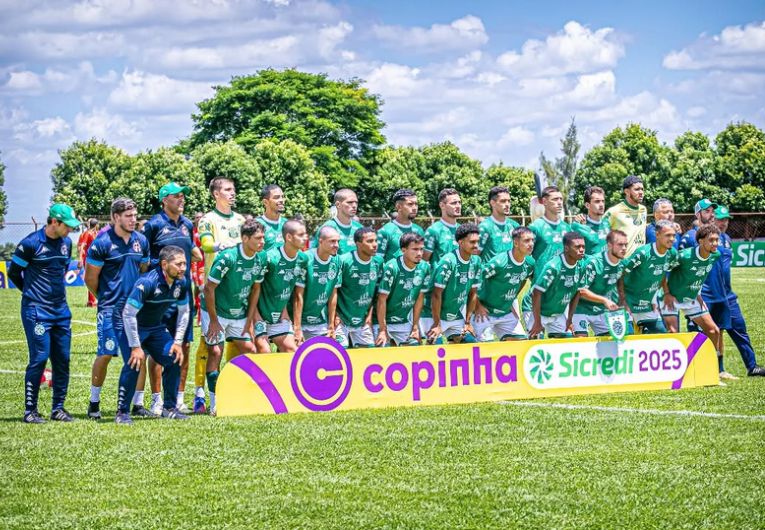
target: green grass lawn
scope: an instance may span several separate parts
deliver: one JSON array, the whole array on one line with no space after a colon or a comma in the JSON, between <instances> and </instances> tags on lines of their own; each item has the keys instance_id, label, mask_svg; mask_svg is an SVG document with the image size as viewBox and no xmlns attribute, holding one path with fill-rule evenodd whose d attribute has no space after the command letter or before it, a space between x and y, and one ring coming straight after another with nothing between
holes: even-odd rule
<instances>
[{"instance_id":1,"label":"green grass lawn","mask_svg":"<svg viewBox=\"0 0 765 530\"><path fill-rule=\"evenodd\" d=\"M93 324L74 323L71 384L66 407L81 419L73 424L24 425L20 421L23 409L23 375L28 355L18 315L19 293L1 290L0 305L0 528L362 528L765 528L765 472L762 459L765 442L765 379L747 379L737 350L726 340L728 370L742 378L727 387L560 398L533 402L581 405L585 408L568 409L490 404L242 418L193 417L189 422L139 421L131 428L84 420L95 340ZM738 269L733 277L761 363L765 361L765 276L760 269ZM744 415L749 418L673 415L595 409L587 407L694 411ZM69 298L75 321L95 322L95 310L85 308L85 290L72 289ZM113 362L101 402L109 420L113 419L119 361ZM51 391L41 391L41 413L49 412Z\"/></svg>"}]
</instances>

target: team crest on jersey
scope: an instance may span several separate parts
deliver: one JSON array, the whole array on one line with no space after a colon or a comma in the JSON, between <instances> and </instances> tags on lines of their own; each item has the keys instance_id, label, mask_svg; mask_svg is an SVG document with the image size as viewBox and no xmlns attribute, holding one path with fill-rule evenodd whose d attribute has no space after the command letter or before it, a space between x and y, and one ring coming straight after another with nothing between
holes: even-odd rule
<instances>
[{"instance_id":1,"label":"team crest on jersey","mask_svg":"<svg viewBox=\"0 0 765 530\"><path fill-rule=\"evenodd\" d=\"M369 280L371 281L375 281L377 278L377 273L375 270L371 270L369 273Z\"/></svg>"},{"instance_id":2,"label":"team crest on jersey","mask_svg":"<svg viewBox=\"0 0 765 530\"><path fill-rule=\"evenodd\" d=\"M182 225L180 229L181 232L184 236L188 236L189 234L187 227L184 225Z\"/></svg>"},{"instance_id":3,"label":"team crest on jersey","mask_svg":"<svg viewBox=\"0 0 765 530\"><path fill-rule=\"evenodd\" d=\"M34 327L34 331L35 335L40 336L44 335L45 331L45 327L41 323L37 323Z\"/></svg>"},{"instance_id":4,"label":"team crest on jersey","mask_svg":"<svg viewBox=\"0 0 765 530\"><path fill-rule=\"evenodd\" d=\"M176 286L173 291L173 297L177 299L178 297L179 299L180 295L181 290L180 286Z\"/></svg>"},{"instance_id":5,"label":"team crest on jersey","mask_svg":"<svg viewBox=\"0 0 765 530\"><path fill-rule=\"evenodd\" d=\"M61 246L61 251L62 255L68 255L68 246L65 244Z\"/></svg>"},{"instance_id":6,"label":"team crest on jersey","mask_svg":"<svg viewBox=\"0 0 765 530\"><path fill-rule=\"evenodd\" d=\"M419 286L421 285L423 281L422 277L418 276L415 276L412 281L413 285L415 286Z\"/></svg>"},{"instance_id":7,"label":"team crest on jersey","mask_svg":"<svg viewBox=\"0 0 765 530\"><path fill-rule=\"evenodd\" d=\"M329 280L333 280L336 278L337 274L337 270L334 268L330 268L327 274Z\"/></svg>"},{"instance_id":8,"label":"team crest on jersey","mask_svg":"<svg viewBox=\"0 0 765 530\"><path fill-rule=\"evenodd\" d=\"M237 227L229 227L228 233L230 238L237 238L239 235L239 228Z\"/></svg>"},{"instance_id":9,"label":"team crest on jersey","mask_svg":"<svg viewBox=\"0 0 765 530\"><path fill-rule=\"evenodd\" d=\"M139 252L141 251L141 247L140 242L136 240L135 242L134 240L132 247L134 252Z\"/></svg>"},{"instance_id":10,"label":"team crest on jersey","mask_svg":"<svg viewBox=\"0 0 765 530\"><path fill-rule=\"evenodd\" d=\"M114 350L116 345L115 344L114 340L110 338L105 343L105 347L107 351L112 351Z\"/></svg>"}]
</instances>

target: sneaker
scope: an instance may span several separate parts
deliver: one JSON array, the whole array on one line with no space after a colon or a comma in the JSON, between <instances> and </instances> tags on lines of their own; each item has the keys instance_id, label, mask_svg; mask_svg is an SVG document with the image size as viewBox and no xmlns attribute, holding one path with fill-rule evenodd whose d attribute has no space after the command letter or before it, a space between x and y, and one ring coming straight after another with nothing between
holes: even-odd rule
<instances>
[{"instance_id":1,"label":"sneaker","mask_svg":"<svg viewBox=\"0 0 765 530\"><path fill-rule=\"evenodd\" d=\"M211 409L210 407L209 415L213 417L216 417L217 415L217 407L212 407Z\"/></svg>"},{"instance_id":2,"label":"sneaker","mask_svg":"<svg viewBox=\"0 0 765 530\"><path fill-rule=\"evenodd\" d=\"M41 424L46 423L46 420L41 416L37 410L32 410L24 414L23 421L24 423L33 424Z\"/></svg>"},{"instance_id":3,"label":"sneaker","mask_svg":"<svg viewBox=\"0 0 765 530\"><path fill-rule=\"evenodd\" d=\"M163 405L161 401L157 401L152 403L150 409L151 413L158 417L162 415L163 407Z\"/></svg>"},{"instance_id":4,"label":"sneaker","mask_svg":"<svg viewBox=\"0 0 765 530\"><path fill-rule=\"evenodd\" d=\"M726 371L722 371L720 372L719 373L719 378L722 380L727 380L731 381L734 380L738 380L739 378L733 375Z\"/></svg>"},{"instance_id":5,"label":"sneaker","mask_svg":"<svg viewBox=\"0 0 765 530\"><path fill-rule=\"evenodd\" d=\"M191 414L191 411L185 403L182 403L182 404L176 407L176 409L180 412L184 414Z\"/></svg>"},{"instance_id":6,"label":"sneaker","mask_svg":"<svg viewBox=\"0 0 765 530\"><path fill-rule=\"evenodd\" d=\"M205 397L198 396L194 398L193 409L193 414L206 414L206 402Z\"/></svg>"},{"instance_id":7,"label":"sneaker","mask_svg":"<svg viewBox=\"0 0 765 530\"><path fill-rule=\"evenodd\" d=\"M747 371L747 376L765 376L765 367L764 367L757 365L751 369Z\"/></svg>"},{"instance_id":8,"label":"sneaker","mask_svg":"<svg viewBox=\"0 0 765 530\"><path fill-rule=\"evenodd\" d=\"M722 381L719 381L718 384L719 387L727 387L728 385Z\"/></svg>"},{"instance_id":9,"label":"sneaker","mask_svg":"<svg viewBox=\"0 0 765 530\"><path fill-rule=\"evenodd\" d=\"M88 419L96 420L97 421L103 418L100 411L100 402L90 402L88 408L87 415Z\"/></svg>"},{"instance_id":10,"label":"sneaker","mask_svg":"<svg viewBox=\"0 0 765 530\"><path fill-rule=\"evenodd\" d=\"M69 422L73 422L74 418L64 409L63 408L52 411L50 418L52 421Z\"/></svg>"},{"instance_id":11,"label":"sneaker","mask_svg":"<svg viewBox=\"0 0 765 530\"><path fill-rule=\"evenodd\" d=\"M189 416L181 412L176 408L171 409L163 409L162 412L161 417L165 419L182 420L186 420L191 418Z\"/></svg>"},{"instance_id":12,"label":"sneaker","mask_svg":"<svg viewBox=\"0 0 765 530\"><path fill-rule=\"evenodd\" d=\"M131 415L136 417L149 418L155 418L158 416L151 411L147 409L142 405L133 405L131 411Z\"/></svg>"},{"instance_id":13,"label":"sneaker","mask_svg":"<svg viewBox=\"0 0 765 530\"><path fill-rule=\"evenodd\" d=\"M117 413L116 417L115 418L115 423L117 424L128 425L133 425L133 421L131 417L128 413L123 412L121 413Z\"/></svg>"}]
</instances>

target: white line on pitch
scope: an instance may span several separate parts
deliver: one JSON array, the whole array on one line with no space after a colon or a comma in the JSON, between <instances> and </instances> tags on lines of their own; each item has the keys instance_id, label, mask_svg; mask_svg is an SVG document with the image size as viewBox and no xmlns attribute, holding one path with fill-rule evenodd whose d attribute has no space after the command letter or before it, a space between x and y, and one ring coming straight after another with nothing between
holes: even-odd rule
<instances>
[{"instance_id":1,"label":"white line on pitch","mask_svg":"<svg viewBox=\"0 0 765 530\"><path fill-rule=\"evenodd\" d=\"M0 341L0 346L6 345L21 344L26 344L26 340L24 339L22 340ZM81 333L72 334L72 338L94 335L98 332L94 330ZM70 322L86 325L92 326L96 326L96 324L92 322L79 320L73 320Z\"/></svg>"},{"instance_id":2,"label":"white line on pitch","mask_svg":"<svg viewBox=\"0 0 765 530\"><path fill-rule=\"evenodd\" d=\"M562 409L575 410L588 410L606 412L617 412L638 413L660 415L697 416L714 418L733 419L756 420L765 420L765 415L750 415L718 413L684 410L671 410L645 409L618 407L612 407L589 405L582 405L555 403L547 403L516 401L500 401L499 404L516 406L521 407L528 407Z\"/></svg>"},{"instance_id":3,"label":"white line on pitch","mask_svg":"<svg viewBox=\"0 0 765 530\"><path fill-rule=\"evenodd\" d=\"M25 371L0 369L0 374L23 375L27 374ZM91 378L91 374L74 374L70 373L70 377L79 378Z\"/></svg>"}]
</instances>

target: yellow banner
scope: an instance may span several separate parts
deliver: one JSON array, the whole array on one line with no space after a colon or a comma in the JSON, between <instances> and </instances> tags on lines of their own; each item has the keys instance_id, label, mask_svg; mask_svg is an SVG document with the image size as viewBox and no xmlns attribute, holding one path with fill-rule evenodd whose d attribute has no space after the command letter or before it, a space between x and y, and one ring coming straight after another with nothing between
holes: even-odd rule
<instances>
[{"instance_id":1,"label":"yellow banner","mask_svg":"<svg viewBox=\"0 0 765 530\"><path fill-rule=\"evenodd\" d=\"M346 350L333 339L318 337L305 342L295 354L241 355L231 360L222 370L216 389L218 416L229 416L389 407L466 403L599 393L686 388L719 384L716 354L712 343L701 333L630 336L620 343L606 338L590 338L438 345Z\"/></svg>"}]
</instances>

